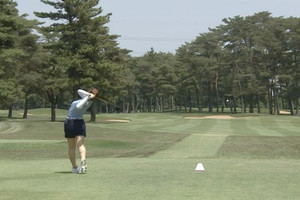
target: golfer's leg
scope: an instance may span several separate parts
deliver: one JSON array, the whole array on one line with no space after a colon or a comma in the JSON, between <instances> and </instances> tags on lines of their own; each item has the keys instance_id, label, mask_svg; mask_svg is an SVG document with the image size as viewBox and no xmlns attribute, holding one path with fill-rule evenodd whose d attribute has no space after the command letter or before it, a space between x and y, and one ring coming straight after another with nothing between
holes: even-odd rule
<instances>
[{"instance_id":1,"label":"golfer's leg","mask_svg":"<svg viewBox=\"0 0 300 200\"><path fill-rule=\"evenodd\" d=\"M67 138L68 142L68 148L69 148L68 152L70 161L73 167L74 167L78 166L76 164L75 152L76 146L75 138Z\"/></svg>"},{"instance_id":2,"label":"golfer's leg","mask_svg":"<svg viewBox=\"0 0 300 200\"><path fill-rule=\"evenodd\" d=\"M86 158L86 149L84 143L84 137L82 136L77 136L76 139L77 144L80 156L81 161L82 160L85 160Z\"/></svg>"},{"instance_id":3,"label":"golfer's leg","mask_svg":"<svg viewBox=\"0 0 300 200\"><path fill-rule=\"evenodd\" d=\"M76 138L76 142L78 147L81 161L80 163L79 172L77 173L83 174L87 172L86 154L86 149L84 143L84 137L82 136L77 136Z\"/></svg>"}]
</instances>

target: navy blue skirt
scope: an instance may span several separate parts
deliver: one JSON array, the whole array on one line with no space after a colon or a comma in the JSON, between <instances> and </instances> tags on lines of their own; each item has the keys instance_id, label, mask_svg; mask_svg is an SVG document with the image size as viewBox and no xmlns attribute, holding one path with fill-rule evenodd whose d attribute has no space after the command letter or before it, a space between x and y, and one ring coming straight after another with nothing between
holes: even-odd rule
<instances>
[{"instance_id":1,"label":"navy blue skirt","mask_svg":"<svg viewBox=\"0 0 300 200\"><path fill-rule=\"evenodd\" d=\"M82 136L86 137L86 128L85 123L83 119L66 119L64 123L64 126L65 138L75 138L77 136Z\"/></svg>"}]
</instances>

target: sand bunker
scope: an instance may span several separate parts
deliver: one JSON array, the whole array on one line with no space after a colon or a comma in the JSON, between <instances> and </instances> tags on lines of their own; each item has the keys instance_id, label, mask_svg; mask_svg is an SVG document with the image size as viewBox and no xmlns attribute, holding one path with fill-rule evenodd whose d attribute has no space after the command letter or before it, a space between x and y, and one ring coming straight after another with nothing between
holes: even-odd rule
<instances>
[{"instance_id":1,"label":"sand bunker","mask_svg":"<svg viewBox=\"0 0 300 200\"><path fill-rule=\"evenodd\" d=\"M210 116L196 117L184 117L184 119L235 119L235 118L228 115L212 115Z\"/></svg>"},{"instance_id":2,"label":"sand bunker","mask_svg":"<svg viewBox=\"0 0 300 200\"><path fill-rule=\"evenodd\" d=\"M131 120L117 119L109 119L111 120L106 120L104 121L112 122L116 122L129 123L130 121Z\"/></svg>"},{"instance_id":3,"label":"sand bunker","mask_svg":"<svg viewBox=\"0 0 300 200\"><path fill-rule=\"evenodd\" d=\"M32 116L34 114L27 113L28 116ZM18 114L23 115L25 113L20 113Z\"/></svg>"},{"instance_id":4,"label":"sand bunker","mask_svg":"<svg viewBox=\"0 0 300 200\"><path fill-rule=\"evenodd\" d=\"M290 112L286 111L280 111L280 114L290 114Z\"/></svg>"}]
</instances>

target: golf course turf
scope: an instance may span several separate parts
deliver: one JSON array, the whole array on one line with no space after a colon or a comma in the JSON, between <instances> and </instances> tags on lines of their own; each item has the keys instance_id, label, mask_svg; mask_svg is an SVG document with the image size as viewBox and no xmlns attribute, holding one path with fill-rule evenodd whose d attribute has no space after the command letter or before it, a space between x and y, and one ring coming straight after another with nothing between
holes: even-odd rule
<instances>
[{"instance_id":1,"label":"golf course turf","mask_svg":"<svg viewBox=\"0 0 300 200\"><path fill-rule=\"evenodd\" d=\"M35 109L29 111L29 119L21 119L21 112L14 112L14 119L6 119L7 111L0 111L0 164L2 171L0 175L0 200L17 199L110 199L139 199L179 200L186 199L223 200L263 200L267 199L278 200L286 199L293 200L300 199L300 120L299 116L280 115L276 116L260 114L238 114L234 115L210 113L143 113L121 114L98 114L96 123L88 123L89 115L85 116L87 124L87 133L86 144L88 156L88 173L83 175L70 173L71 167L67 154L67 144L64 138L63 129L63 121L67 111L63 110L57 110L57 122L50 122L50 109ZM195 167L199 163L203 164L205 171L201 172L195 171Z\"/></svg>"}]
</instances>

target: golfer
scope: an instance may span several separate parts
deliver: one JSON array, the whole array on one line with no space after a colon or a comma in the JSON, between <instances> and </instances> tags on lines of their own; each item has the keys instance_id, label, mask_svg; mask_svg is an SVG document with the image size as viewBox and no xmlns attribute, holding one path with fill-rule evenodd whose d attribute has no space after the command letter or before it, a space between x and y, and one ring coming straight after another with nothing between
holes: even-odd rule
<instances>
[{"instance_id":1,"label":"golfer","mask_svg":"<svg viewBox=\"0 0 300 200\"><path fill-rule=\"evenodd\" d=\"M78 173L83 174L87 172L86 153L86 149L84 143L84 139L86 136L86 128L83 116L87 109L91 106L93 98L98 95L99 92L95 87L88 92L80 89L77 92L81 98L81 99L73 101L69 109L67 117L64 123L65 138L67 138L68 144L68 153L70 161L72 165L72 173ZM76 144L79 151L81 161L79 167L77 166L76 161L75 154Z\"/></svg>"}]
</instances>

